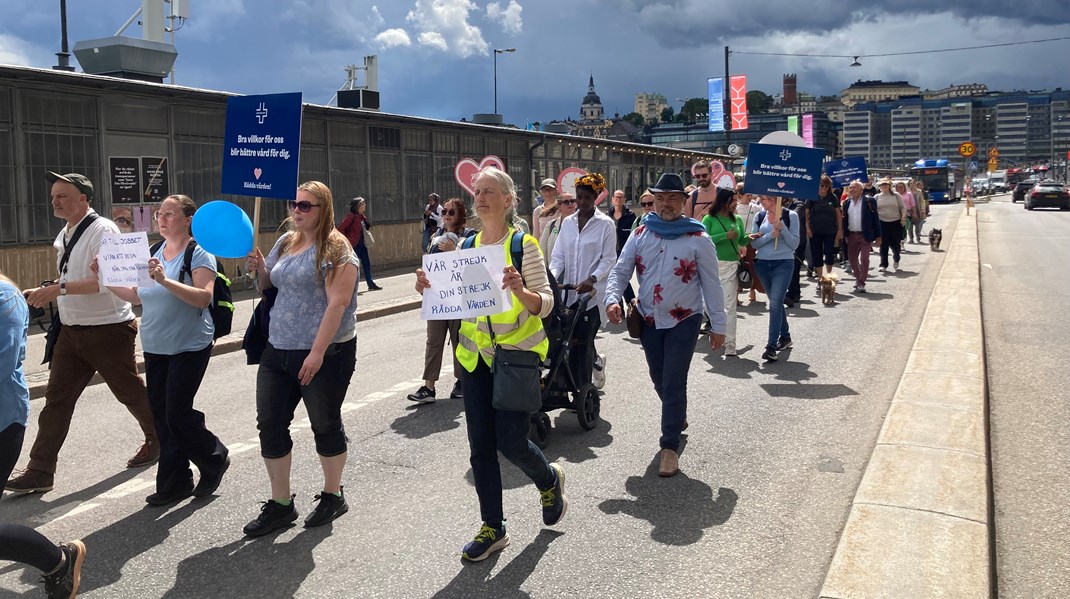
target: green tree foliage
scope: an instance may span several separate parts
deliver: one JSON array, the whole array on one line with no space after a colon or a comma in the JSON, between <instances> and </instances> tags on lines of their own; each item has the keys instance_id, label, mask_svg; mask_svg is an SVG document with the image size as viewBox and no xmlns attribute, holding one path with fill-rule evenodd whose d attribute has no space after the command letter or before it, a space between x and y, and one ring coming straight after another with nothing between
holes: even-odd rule
<instances>
[{"instance_id":1,"label":"green tree foliage","mask_svg":"<svg viewBox=\"0 0 1070 599\"><path fill-rule=\"evenodd\" d=\"M645 121L644 117L640 114L636 112L632 112L627 114L622 117L622 120L628 121L638 129L642 129L645 125Z\"/></svg>"},{"instance_id":2,"label":"green tree foliage","mask_svg":"<svg viewBox=\"0 0 1070 599\"><path fill-rule=\"evenodd\" d=\"M661 122L669 123L674 121L675 115L674 109L670 106L662 110L660 117Z\"/></svg>"},{"instance_id":3,"label":"green tree foliage","mask_svg":"<svg viewBox=\"0 0 1070 599\"><path fill-rule=\"evenodd\" d=\"M680 111L679 117L683 117L683 122L694 123L700 118L700 114L704 118L708 110L708 98L691 98L686 100Z\"/></svg>"},{"instance_id":4,"label":"green tree foliage","mask_svg":"<svg viewBox=\"0 0 1070 599\"><path fill-rule=\"evenodd\" d=\"M760 114L768 112L773 103L773 98L767 94L759 90L749 90L746 95L749 114Z\"/></svg>"}]
</instances>

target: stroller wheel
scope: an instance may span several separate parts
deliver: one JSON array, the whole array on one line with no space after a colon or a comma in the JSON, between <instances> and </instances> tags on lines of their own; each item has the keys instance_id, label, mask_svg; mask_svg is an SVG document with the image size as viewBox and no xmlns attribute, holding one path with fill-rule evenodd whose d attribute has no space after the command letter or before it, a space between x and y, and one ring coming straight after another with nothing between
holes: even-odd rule
<instances>
[{"instance_id":1,"label":"stroller wheel","mask_svg":"<svg viewBox=\"0 0 1070 599\"><path fill-rule=\"evenodd\" d=\"M574 404L580 426L585 430L592 430L596 426L600 410L600 399L597 389L591 384L585 384L574 395Z\"/></svg>"},{"instance_id":2,"label":"stroller wheel","mask_svg":"<svg viewBox=\"0 0 1070 599\"><path fill-rule=\"evenodd\" d=\"M543 412L532 414L529 420L529 429L528 438L537 446L541 449L545 449L550 431L551 425L549 416Z\"/></svg>"}]
</instances>

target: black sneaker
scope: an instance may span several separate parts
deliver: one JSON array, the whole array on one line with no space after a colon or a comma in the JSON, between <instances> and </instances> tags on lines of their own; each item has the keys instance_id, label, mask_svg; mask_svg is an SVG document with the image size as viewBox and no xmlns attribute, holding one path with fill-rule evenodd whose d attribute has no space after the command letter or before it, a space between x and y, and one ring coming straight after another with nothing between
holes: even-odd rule
<instances>
[{"instance_id":1,"label":"black sneaker","mask_svg":"<svg viewBox=\"0 0 1070 599\"><path fill-rule=\"evenodd\" d=\"M775 347L767 347L761 357L764 360L768 362L773 362L778 359Z\"/></svg>"},{"instance_id":2,"label":"black sneaker","mask_svg":"<svg viewBox=\"0 0 1070 599\"><path fill-rule=\"evenodd\" d=\"M344 492L344 488L340 486L340 496L325 491L315 496L314 500L319 502L312 512L305 520L304 524L305 528L310 528L324 525L343 515L348 512L348 505L345 499Z\"/></svg>"},{"instance_id":3,"label":"black sneaker","mask_svg":"<svg viewBox=\"0 0 1070 599\"><path fill-rule=\"evenodd\" d=\"M550 467L554 472L556 476L556 483L549 489L540 491L540 499L543 509L543 520L545 525L550 526L556 525L564 516L567 511L567 500L564 494L564 477L563 470L559 464L551 464Z\"/></svg>"},{"instance_id":4,"label":"black sneaker","mask_svg":"<svg viewBox=\"0 0 1070 599\"><path fill-rule=\"evenodd\" d=\"M283 505L274 500L270 500L263 502L260 515L244 527L243 531L247 536L254 537L262 536L282 527L293 523L298 517L294 502L295 495L291 495L291 501L289 505Z\"/></svg>"},{"instance_id":5,"label":"black sneaker","mask_svg":"<svg viewBox=\"0 0 1070 599\"><path fill-rule=\"evenodd\" d=\"M461 383L458 379L455 383L450 393L450 399L456 399L463 398L463 388Z\"/></svg>"},{"instance_id":6,"label":"black sneaker","mask_svg":"<svg viewBox=\"0 0 1070 599\"><path fill-rule=\"evenodd\" d=\"M193 495L193 487L187 487L182 489L163 491L158 491L147 496L145 500L149 505L159 507L166 506L183 500Z\"/></svg>"},{"instance_id":7,"label":"black sneaker","mask_svg":"<svg viewBox=\"0 0 1070 599\"><path fill-rule=\"evenodd\" d=\"M48 599L68 599L76 597L80 582L80 573L86 553L86 548L81 541L75 540L60 544L58 548L63 556L63 561L58 569L52 573L42 575L41 580L45 587Z\"/></svg>"},{"instance_id":8,"label":"black sneaker","mask_svg":"<svg viewBox=\"0 0 1070 599\"><path fill-rule=\"evenodd\" d=\"M203 497L211 495L217 490L225 473L230 466L231 462L228 455L218 470L214 472L201 472L201 478L191 494L195 497Z\"/></svg>"},{"instance_id":9,"label":"black sneaker","mask_svg":"<svg viewBox=\"0 0 1070 599\"><path fill-rule=\"evenodd\" d=\"M421 403L431 403L435 401L435 390L422 385L416 393L409 394L407 397L408 400Z\"/></svg>"},{"instance_id":10,"label":"black sneaker","mask_svg":"<svg viewBox=\"0 0 1070 599\"><path fill-rule=\"evenodd\" d=\"M783 337L778 340L776 347L776 351L782 351L793 347L792 341L790 337Z\"/></svg>"},{"instance_id":11,"label":"black sneaker","mask_svg":"<svg viewBox=\"0 0 1070 599\"><path fill-rule=\"evenodd\" d=\"M491 527L484 522L480 530L472 541L466 544L462 550L462 558L469 561L481 561L487 558L494 552L508 546L509 542L504 522L498 527Z\"/></svg>"}]
</instances>

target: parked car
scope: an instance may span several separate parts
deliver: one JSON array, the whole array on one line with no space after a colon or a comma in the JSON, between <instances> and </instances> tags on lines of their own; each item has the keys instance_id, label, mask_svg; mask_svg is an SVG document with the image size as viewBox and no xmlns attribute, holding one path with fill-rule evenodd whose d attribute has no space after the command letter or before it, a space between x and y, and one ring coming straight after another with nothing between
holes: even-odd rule
<instances>
[{"instance_id":1,"label":"parked car","mask_svg":"<svg viewBox=\"0 0 1070 599\"><path fill-rule=\"evenodd\" d=\"M1032 189L1024 198L1024 206L1026 210L1032 210L1038 207L1057 207L1061 210L1070 210L1070 193L1065 185L1051 180L1044 180L1034 185Z\"/></svg>"},{"instance_id":2,"label":"parked car","mask_svg":"<svg viewBox=\"0 0 1070 599\"><path fill-rule=\"evenodd\" d=\"M1019 201L1024 201L1025 196L1036 183L1037 179L1025 179L1017 183L1012 192L1012 203L1015 203Z\"/></svg>"}]
</instances>

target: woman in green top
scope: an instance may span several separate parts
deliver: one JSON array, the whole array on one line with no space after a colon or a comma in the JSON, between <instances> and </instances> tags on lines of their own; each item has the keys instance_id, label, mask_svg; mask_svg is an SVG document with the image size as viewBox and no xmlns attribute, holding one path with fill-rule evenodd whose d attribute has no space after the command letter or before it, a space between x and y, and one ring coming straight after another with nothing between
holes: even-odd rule
<instances>
[{"instance_id":1,"label":"woman in green top","mask_svg":"<svg viewBox=\"0 0 1070 599\"><path fill-rule=\"evenodd\" d=\"M716 193L715 200L709 207L708 212L702 219L702 223L713 242L717 251L721 282L727 318L727 325L725 343L725 356L736 356L736 316L738 279L737 274L740 258L744 256L749 239L745 233L745 223L735 212L739 194L733 189L719 188Z\"/></svg>"}]
</instances>

